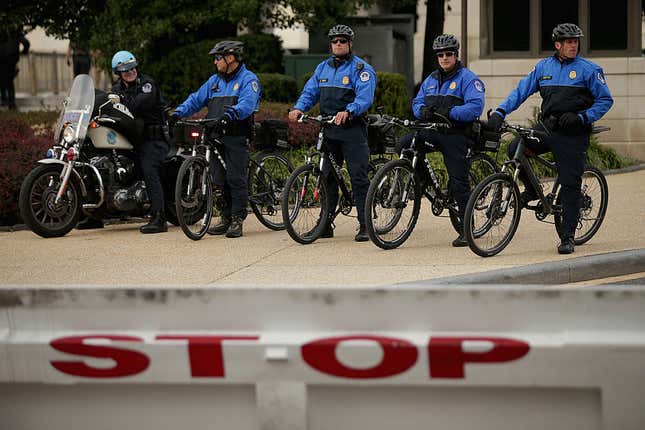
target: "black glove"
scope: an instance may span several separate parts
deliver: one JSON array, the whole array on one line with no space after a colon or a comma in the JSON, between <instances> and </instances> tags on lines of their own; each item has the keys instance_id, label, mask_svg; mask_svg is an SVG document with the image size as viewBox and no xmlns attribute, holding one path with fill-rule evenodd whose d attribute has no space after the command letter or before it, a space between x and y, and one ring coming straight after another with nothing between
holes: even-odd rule
<instances>
[{"instance_id":1,"label":"black glove","mask_svg":"<svg viewBox=\"0 0 645 430\"><path fill-rule=\"evenodd\" d=\"M168 119L168 125L171 130L179 120L180 118L180 117L178 113L174 112Z\"/></svg>"},{"instance_id":2,"label":"black glove","mask_svg":"<svg viewBox=\"0 0 645 430\"><path fill-rule=\"evenodd\" d=\"M571 112L566 112L559 117L558 124L560 129L565 132L574 133L582 132L583 122L579 115L575 113Z\"/></svg>"},{"instance_id":3,"label":"black glove","mask_svg":"<svg viewBox=\"0 0 645 430\"><path fill-rule=\"evenodd\" d=\"M431 107L423 106L420 111L421 115L421 119L426 122L429 122L431 117L434 115L434 107Z\"/></svg>"},{"instance_id":4,"label":"black glove","mask_svg":"<svg viewBox=\"0 0 645 430\"><path fill-rule=\"evenodd\" d=\"M494 111L490 116L487 123L487 127L491 130L497 132L499 132L504 121L503 114L498 111Z\"/></svg>"},{"instance_id":5,"label":"black glove","mask_svg":"<svg viewBox=\"0 0 645 430\"><path fill-rule=\"evenodd\" d=\"M421 108L421 114L424 122L444 123L450 121L449 114L450 108L444 108L433 106L431 107L425 107Z\"/></svg>"}]
</instances>

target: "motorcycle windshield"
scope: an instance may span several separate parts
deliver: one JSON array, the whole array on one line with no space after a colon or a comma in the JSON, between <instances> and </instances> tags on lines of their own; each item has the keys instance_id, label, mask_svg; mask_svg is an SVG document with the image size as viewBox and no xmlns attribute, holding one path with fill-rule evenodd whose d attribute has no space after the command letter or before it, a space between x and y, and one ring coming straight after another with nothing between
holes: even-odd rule
<instances>
[{"instance_id":1,"label":"motorcycle windshield","mask_svg":"<svg viewBox=\"0 0 645 430\"><path fill-rule=\"evenodd\" d=\"M60 140L60 133L65 126L73 128L75 140L81 140L85 138L90 121L93 109L95 96L93 79L88 75L84 74L76 75L69 93L64 102L64 109L58 121L55 136Z\"/></svg>"}]
</instances>

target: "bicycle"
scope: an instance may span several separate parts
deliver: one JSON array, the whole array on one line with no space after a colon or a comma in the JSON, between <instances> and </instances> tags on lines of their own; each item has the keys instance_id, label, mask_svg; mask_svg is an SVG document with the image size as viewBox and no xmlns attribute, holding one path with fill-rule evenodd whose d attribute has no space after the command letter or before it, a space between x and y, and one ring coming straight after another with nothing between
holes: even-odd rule
<instances>
[{"instance_id":1,"label":"bicycle","mask_svg":"<svg viewBox=\"0 0 645 430\"><path fill-rule=\"evenodd\" d=\"M398 247L406 241L412 232L418 219L421 203L421 197L425 196L430 201L432 214L439 217L446 210L456 232L461 233L461 222L456 201L443 186L443 182L426 157L421 154L422 149L426 152L437 151L432 143L418 137L421 130L429 130L444 131L451 127L451 123L427 123L392 117L388 117L390 122L400 127L414 130L413 137L409 147L402 149L399 159L388 162L377 172L370 184L366 200L366 228L371 241L380 248L388 250ZM467 157L470 161L469 175L472 188L483 178L498 171L497 164L490 156L479 150L470 150ZM419 162L424 162L429 182L422 187L415 169Z\"/></svg>"},{"instance_id":2,"label":"bicycle","mask_svg":"<svg viewBox=\"0 0 645 430\"><path fill-rule=\"evenodd\" d=\"M561 232L562 220L562 211L559 180L556 173L550 193L545 194L542 185L529 161L531 158L552 172L556 172L556 164L530 151L526 144L526 140L536 140L549 135L545 132L510 124L503 124L502 131L515 131L521 138L513 158L503 164L501 171L484 179L471 194L465 213L464 233L471 250L478 255L485 257L496 255L510 243L518 227L522 209L534 210L537 221L552 223L546 220L551 214L557 231ZM605 177L599 169L587 165L583 172L581 190L581 207L574 240L575 245L580 245L590 240L599 229L604 219L608 203L608 187ZM522 204L518 184L520 168L523 171L539 198L537 205ZM594 127L593 134L609 130L609 127Z\"/></svg>"},{"instance_id":3,"label":"bicycle","mask_svg":"<svg viewBox=\"0 0 645 430\"><path fill-rule=\"evenodd\" d=\"M181 120L176 124L196 128L190 132L193 143L190 157L183 161L178 173L175 189L177 217L180 225L186 236L193 240L200 240L208 231L213 217L221 217L222 210L226 205L222 189L212 185L211 161L212 157L226 170L226 164L222 155L222 145L217 127L219 119L198 119L196 120ZM270 150L265 150L249 158L248 181L249 204L254 214L263 225L272 230L283 230L284 226L279 209L280 198L286 179L293 170L293 166L289 160L280 153ZM200 218L195 217L194 213L204 213Z\"/></svg>"},{"instance_id":4,"label":"bicycle","mask_svg":"<svg viewBox=\"0 0 645 430\"><path fill-rule=\"evenodd\" d=\"M295 169L287 181L282 197L282 213L285 226L287 231L293 240L302 244L310 244L319 238L328 222L332 223L338 214L349 215L354 205L348 178L329 151L324 136L324 128L333 124L336 116L311 116L304 114L297 121L301 123L306 122L316 123L320 126L315 149L308 154L304 165ZM340 189L338 206L334 209L334 213L330 215L327 184L323 172L327 162L331 164L330 172ZM375 171L375 160L370 160L368 167L368 176Z\"/></svg>"}]
</instances>

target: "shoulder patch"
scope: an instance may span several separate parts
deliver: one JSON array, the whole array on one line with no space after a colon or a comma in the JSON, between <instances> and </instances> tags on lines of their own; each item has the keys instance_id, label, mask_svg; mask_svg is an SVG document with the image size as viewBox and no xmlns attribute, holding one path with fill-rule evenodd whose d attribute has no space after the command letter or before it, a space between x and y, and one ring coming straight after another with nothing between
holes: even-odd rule
<instances>
[{"instance_id":1,"label":"shoulder patch","mask_svg":"<svg viewBox=\"0 0 645 430\"><path fill-rule=\"evenodd\" d=\"M151 93L152 91L152 85L149 81L142 86L142 92L145 93Z\"/></svg>"},{"instance_id":2,"label":"shoulder patch","mask_svg":"<svg viewBox=\"0 0 645 430\"><path fill-rule=\"evenodd\" d=\"M369 72L365 71L363 71L360 75L360 79L362 82L366 82L370 80L370 76Z\"/></svg>"},{"instance_id":3,"label":"shoulder patch","mask_svg":"<svg viewBox=\"0 0 645 430\"><path fill-rule=\"evenodd\" d=\"M357 70L360 71L364 68L364 64L363 63L359 61L356 66Z\"/></svg>"},{"instance_id":4,"label":"shoulder patch","mask_svg":"<svg viewBox=\"0 0 645 430\"><path fill-rule=\"evenodd\" d=\"M601 72L597 72L597 77L598 81L599 81L604 85L606 85L606 81L602 73Z\"/></svg>"},{"instance_id":5,"label":"shoulder patch","mask_svg":"<svg viewBox=\"0 0 645 430\"><path fill-rule=\"evenodd\" d=\"M252 90L257 93L259 90L259 86L257 81L255 79L251 84Z\"/></svg>"},{"instance_id":6,"label":"shoulder patch","mask_svg":"<svg viewBox=\"0 0 645 430\"><path fill-rule=\"evenodd\" d=\"M474 86L477 91L480 92L484 92L484 88L483 83L479 80L475 80L474 82Z\"/></svg>"}]
</instances>

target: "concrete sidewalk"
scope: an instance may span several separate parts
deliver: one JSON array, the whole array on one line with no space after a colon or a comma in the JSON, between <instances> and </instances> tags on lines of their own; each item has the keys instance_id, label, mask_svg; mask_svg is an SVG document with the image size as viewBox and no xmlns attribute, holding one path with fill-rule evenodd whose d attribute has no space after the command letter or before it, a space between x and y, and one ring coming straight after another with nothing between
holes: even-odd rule
<instances>
[{"instance_id":1,"label":"concrete sidewalk","mask_svg":"<svg viewBox=\"0 0 645 430\"><path fill-rule=\"evenodd\" d=\"M578 257L645 248L645 170L607 176L609 191L609 206L603 226L593 239L568 256L556 254L557 241L554 225L537 222L532 212L524 211L519 229L510 245L499 255L486 259L476 256L467 248L452 248L449 243L456 237L448 218L431 216L429 205L424 204L418 224L408 241L400 248L389 251L382 250L371 243L357 243L352 240L357 226L355 219L340 216L334 239L321 239L311 245L304 246L294 243L286 232L267 231L251 214L244 226L244 237L237 239L209 236L197 242L187 239L179 228L173 227L164 235L141 235L138 231L139 224L122 224L91 231L73 231L64 238L43 239L28 231L0 232L0 285L59 286L63 285L156 286L211 286L249 285L258 287L285 286L297 287L318 285L332 287L363 286L381 286L395 283L421 281L549 262L560 262Z\"/></svg>"}]
</instances>

